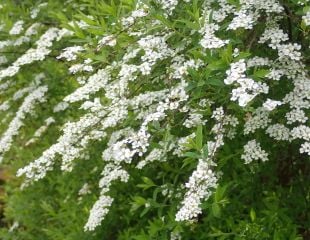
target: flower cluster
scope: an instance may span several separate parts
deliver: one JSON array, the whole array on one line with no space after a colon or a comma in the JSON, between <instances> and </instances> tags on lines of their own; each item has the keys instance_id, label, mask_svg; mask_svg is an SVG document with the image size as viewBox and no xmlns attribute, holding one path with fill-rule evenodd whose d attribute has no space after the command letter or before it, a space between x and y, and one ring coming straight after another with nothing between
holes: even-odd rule
<instances>
[{"instance_id":1,"label":"flower cluster","mask_svg":"<svg viewBox=\"0 0 310 240\"><path fill-rule=\"evenodd\" d=\"M244 147L244 153L241 157L245 162L247 164L251 163L254 159L255 161L259 160L263 161L263 162L268 160L268 154L261 148L260 143L259 143L255 140L250 140Z\"/></svg>"},{"instance_id":2,"label":"flower cluster","mask_svg":"<svg viewBox=\"0 0 310 240\"><path fill-rule=\"evenodd\" d=\"M246 77L245 72L247 68L246 69L246 64L244 59L242 59L237 62L233 63L232 63L229 70L227 70L227 77L224 81L225 84L229 85L235 83L237 83L241 85L237 88L232 90L232 95L231 99L232 101L236 101L237 100L240 106L244 107L260 93L264 93L267 94L269 90L268 84L256 82L252 79Z\"/></svg>"},{"instance_id":3,"label":"flower cluster","mask_svg":"<svg viewBox=\"0 0 310 240\"><path fill-rule=\"evenodd\" d=\"M17 35L21 33L23 29L24 21L20 20L21 21L17 21L13 26L9 32L10 35Z\"/></svg>"},{"instance_id":4,"label":"flower cluster","mask_svg":"<svg viewBox=\"0 0 310 240\"><path fill-rule=\"evenodd\" d=\"M36 61L40 61L44 60L47 55L51 52L51 49L49 49L52 45L54 40L59 40L64 36L71 32L67 31L61 31L60 29L56 28L50 28L42 35L38 41L36 41L37 48L31 48L23 55L18 58L12 65L5 69L1 70L0 71L0 81L5 78L7 77L11 77L17 74L22 66L25 65L30 64Z\"/></svg>"},{"instance_id":5,"label":"flower cluster","mask_svg":"<svg viewBox=\"0 0 310 240\"><path fill-rule=\"evenodd\" d=\"M46 28L45 24L33 23L24 31L24 26L28 26L23 20L17 21L9 31L13 39L0 40L0 49L17 46L23 46L33 41L35 45L15 59L2 55L0 59L0 81L6 81L0 85L1 103L0 114L6 114L0 124L5 124L10 118L14 101L25 98L0 140L0 159L10 149L28 114L33 112L37 103L44 102L50 85L54 87L56 80L47 81L44 74L37 74L34 81L24 87L22 67L39 61L43 63L48 55L52 63L66 66L69 72L60 70L62 74L68 74L69 79L76 82L72 86L79 85L74 90L46 103L46 109L53 103L50 113L65 118L64 110L78 108L75 121L71 115L64 122L60 136L36 159L18 170L17 175L26 178L23 187L43 178L59 163L62 171L72 171L78 158L84 159L87 151L94 141L100 141L103 167L98 185L98 197L90 211L89 217L84 227L84 231L93 231L104 220L114 200L111 191L117 182L129 183L132 166L136 171L149 168L156 162L180 166L184 157L195 156L192 160L195 168L185 183L176 182L179 202L175 218L177 222L194 222L202 212L202 203L210 197L221 179L221 174L217 171L218 157L227 154L224 145L238 140L242 144L240 148L231 150L229 157L241 158L247 165L255 161L272 161L274 150L265 146L264 139L281 144L298 144L299 152L304 155L310 155L310 134L309 119L310 97L310 81L308 69L303 62L307 58L303 53L304 44L292 42L291 32L281 28L285 9L279 1L247 0L234 1L222 0L202 1L201 10L192 13L195 23L180 18L178 10L188 10L192 4L187 0L156 0L147 6L140 0L132 11L119 11L120 19L112 21L104 34L100 30L102 26L95 17L80 14L92 22L92 27L84 21L69 22L70 30L56 27ZM47 115L43 124L23 146L32 146L45 134L51 124L58 124L54 115ZM74 32L78 27L77 33L98 35L94 41L67 41L65 36L75 37ZM91 192L94 188L88 182L78 191L80 197ZM30 18L35 19L46 4L42 3L30 11ZM166 198L173 198L174 192L165 185L162 195ZM60 51L53 44L59 40L66 41L66 47ZM310 25L310 11L302 19L306 26ZM179 233L172 233L171 239L179 239ZM236 39L233 35L244 34L245 38ZM198 135L201 126L203 130L203 136ZM71 43L79 42L80 47ZM99 61L103 56L107 61ZM144 206L151 207L149 201ZM38 36L44 28L44 34Z\"/></svg>"},{"instance_id":6,"label":"flower cluster","mask_svg":"<svg viewBox=\"0 0 310 240\"><path fill-rule=\"evenodd\" d=\"M304 22L305 22L306 26L309 26L310 24L310 11L307 11L306 15L305 15L302 17Z\"/></svg>"},{"instance_id":7,"label":"flower cluster","mask_svg":"<svg viewBox=\"0 0 310 240\"><path fill-rule=\"evenodd\" d=\"M17 135L18 135L19 130L23 125L23 121L27 114L32 112L37 102L44 102L45 100L44 96L48 89L47 86L41 86L32 91L29 95L25 98L23 103L17 112L14 118L11 122L8 128L2 136L0 140L0 159L2 159L4 153L8 151L10 148L13 142L13 137Z\"/></svg>"}]
</instances>

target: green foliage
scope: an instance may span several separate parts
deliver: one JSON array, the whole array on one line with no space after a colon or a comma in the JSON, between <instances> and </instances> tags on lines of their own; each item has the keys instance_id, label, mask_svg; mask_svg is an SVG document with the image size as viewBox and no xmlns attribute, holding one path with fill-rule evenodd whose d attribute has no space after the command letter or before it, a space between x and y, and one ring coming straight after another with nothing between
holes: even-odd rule
<instances>
[{"instance_id":1,"label":"green foliage","mask_svg":"<svg viewBox=\"0 0 310 240\"><path fill-rule=\"evenodd\" d=\"M75 33L68 42L57 42L47 60L23 67L21 71L16 77L16 84L0 97L6 99L28 84L34 73L44 72L49 89L47 102L35 107L40 114L26 119L18 137L14 138L14 146L6 155L7 160L2 167L11 175L4 185L4 216L1 220L0 240L100 240L104 239L133 240L169 240L172 232L179 232L184 239L253 240L302 240L310 237L310 171L309 158L302 156L296 159L297 146L288 149L267 139L263 144L266 150L275 149L279 156L271 156L275 160L246 166L240 158L245 139L242 134L237 134L236 138L229 141L218 155L217 172L223 173L220 181L211 198L202 203L203 212L197 221L191 224L186 224L175 221L175 214L185 192L184 188L175 190L175 186L188 182L189 174L196 168L198 159L208 156L208 143L211 126L208 121L205 125L198 125L195 130L195 138L189 140L185 145L187 150L181 159L170 159L164 162L158 161L148 168L140 171L131 166L125 167L131 170L130 181L125 184L117 182L111 192L115 200L103 224L93 232L86 232L82 229L88 217L90 209L99 196L98 177L104 164L101 158L106 142L94 142L88 150L91 160L78 159L72 172L66 173L56 170L48 173L46 178L25 189L19 189L23 180L15 177L16 171L41 155L43 151L56 141L65 122L78 120L84 111L71 108L64 112L54 114L49 106L54 106L77 87L76 78L67 75L68 63L56 60L57 53L62 49L73 44L83 44L87 50L80 57L84 59L91 58L95 69L99 69L106 64L121 58L127 48L134 44L134 38L125 33L119 23L120 18L133 9L135 1L129 0L102 1L96 0L76 0L72 1L48 0L48 7L40 12L37 21L45 24L44 28L51 26L66 27ZM199 36L190 35L192 30L199 30L201 26L201 1L195 0L185 4L175 13L179 20L171 20L165 16L153 1L144 1L153 6L150 18L160 21L162 29L168 28L173 32L167 40L174 48L183 46L183 39L193 38L186 54L194 59L202 59L207 66L200 70L189 69L190 80L187 90L190 96L190 104L194 107L198 105L198 100L205 97L227 107L227 112L235 112L241 121L245 112L253 112L256 107L250 104L244 109L229 101L230 89L224 87L225 72L233 61L233 45L239 45L240 51L238 59L248 58L261 50L250 44L252 32L228 32L226 37L232 41L219 51L203 50L199 45ZM25 19L28 26L35 21L29 17L30 8L40 5L41 1L30 0L16 1L6 0L0 10L0 18L6 28L0 32L0 39L8 39L7 31L19 19ZM168 149L174 135L184 136L191 132L174 121L185 117L181 114L177 116L168 116L172 120L165 125L155 122L150 127L150 132L156 132L157 139L164 139ZM26 146L36 130L43 124L45 119L53 114L56 121L34 145ZM292 37L303 45L309 46L309 27L302 23L293 27ZM104 49L98 50L93 47L100 37L109 33L117 34L117 44L114 49ZM160 82L156 85L151 85L147 75L138 85L132 86L133 93L143 87L143 91L160 90ZM256 68L247 75L260 82L270 72L266 68ZM295 17L299 18L310 8L297 9L295 1L284 1ZM6 123L0 125L1 135L7 129L7 125L13 117L6 112L0 112L0 120L8 117ZM88 183L92 192L82 197L78 195L84 183ZM44 31L40 31L28 45L19 47L17 52L25 52ZM166 63L160 63L151 78L161 77L163 71L162 66ZM23 100L18 100L12 104L10 111L15 113ZM200 114L210 117L212 112L208 105ZM76 23L82 20L91 26L84 30ZM305 63L309 63L310 49L304 51ZM132 125L134 118L129 116L123 126ZM7 54L11 63L17 58L16 54ZM239 1L229 0L232 5L240 6ZM10 230L14 223L18 223L18 228ZM279 89L278 95L282 96L285 89ZM109 101L99 94L101 101ZM159 30L150 28L149 33ZM14 48L5 50L14 53ZM255 31L262 31L258 25ZM160 146L153 143L152 148ZM257 131L257 136L263 135Z\"/></svg>"}]
</instances>

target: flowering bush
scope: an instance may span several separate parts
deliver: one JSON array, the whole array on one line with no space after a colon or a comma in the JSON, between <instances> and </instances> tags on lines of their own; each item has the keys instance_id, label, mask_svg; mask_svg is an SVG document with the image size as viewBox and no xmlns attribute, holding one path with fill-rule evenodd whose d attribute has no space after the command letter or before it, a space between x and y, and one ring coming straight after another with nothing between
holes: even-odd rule
<instances>
[{"instance_id":1,"label":"flowering bush","mask_svg":"<svg viewBox=\"0 0 310 240\"><path fill-rule=\"evenodd\" d=\"M309 47L310 8L307 0L271 1L253 0L193 0L109 1L81 0L55 1L7 1L1 4L0 79L0 156L2 167L12 175L5 185L6 192L3 225L0 235L3 239L271 239L306 239L310 237L310 141L309 110L310 106Z\"/></svg>"}]
</instances>

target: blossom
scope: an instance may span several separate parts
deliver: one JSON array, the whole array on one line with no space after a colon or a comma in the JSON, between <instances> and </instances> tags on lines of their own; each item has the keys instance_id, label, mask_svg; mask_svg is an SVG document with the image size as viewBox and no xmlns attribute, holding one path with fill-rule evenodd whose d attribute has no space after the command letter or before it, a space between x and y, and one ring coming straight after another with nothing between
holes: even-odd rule
<instances>
[{"instance_id":1,"label":"blossom","mask_svg":"<svg viewBox=\"0 0 310 240\"><path fill-rule=\"evenodd\" d=\"M302 18L306 26L309 26L310 24L310 11L307 11L307 12Z\"/></svg>"},{"instance_id":2,"label":"blossom","mask_svg":"<svg viewBox=\"0 0 310 240\"><path fill-rule=\"evenodd\" d=\"M250 140L244 147L244 152L241 157L245 162L247 164L251 163L254 160L259 160L263 161L263 162L268 160L268 154L261 148L260 143L259 143L255 140Z\"/></svg>"},{"instance_id":3,"label":"blossom","mask_svg":"<svg viewBox=\"0 0 310 240\"><path fill-rule=\"evenodd\" d=\"M10 31L9 32L10 35L17 35L21 33L23 29L24 21L20 20L15 23L14 24Z\"/></svg>"},{"instance_id":4,"label":"blossom","mask_svg":"<svg viewBox=\"0 0 310 240\"><path fill-rule=\"evenodd\" d=\"M0 140L0 156L2 155L9 150L11 146L13 141L13 137L17 135L19 130L23 125L23 121L25 118L27 113L31 113L32 112L34 107L37 102L44 102L45 100L44 96L48 89L47 86L41 86L31 92L24 100L24 101L18 110L14 118L9 125L8 129L5 131Z\"/></svg>"},{"instance_id":5,"label":"blossom","mask_svg":"<svg viewBox=\"0 0 310 240\"><path fill-rule=\"evenodd\" d=\"M64 58L68 61L73 61L77 59L77 54L84 50L85 49L81 46L70 46L72 47L68 47L62 50L64 51L60 54L60 55L55 58L60 59Z\"/></svg>"},{"instance_id":6,"label":"blossom","mask_svg":"<svg viewBox=\"0 0 310 240\"><path fill-rule=\"evenodd\" d=\"M217 30L219 30L219 26L217 24L211 23L212 24L206 23L202 29L200 31L203 35L203 37L200 42L201 46L208 49L219 48L223 47L224 45L228 44L229 40L222 40L214 35Z\"/></svg>"},{"instance_id":7,"label":"blossom","mask_svg":"<svg viewBox=\"0 0 310 240\"><path fill-rule=\"evenodd\" d=\"M234 83L239 83L239 87L232 90L232 95L231 99L232 101L236 101L237 100L239 105L243 107L245 106L251 101L260 93L268 93L269 89L268 85L264 83L255 82L253 79L247 78L245 74L246 68L246 64L244 59L242 59L237 62L233 63L230 65L230 69L226 71L227 76L224 80L224 84L230 85Z\"/></svg>"},{"instance_id":8,"label":"blossom","mask_svg":"<svg viewBox=\"0 0 310 240\"><path fill-rule=\"evenodd\" d=\"M107 207L110 207L112 204L113 200L112 198L108 196L102 195L99 199L94 205L90 211L90 216L84 228L85 230L89 230L91 231L95 229L99 224L100 226L101 221L105 216L108 212Z\"/></svg>"},{"instance_id":9,"label":"blossom","mask_svg":"<svg viewBox=\"0 0 310 240\"><path fill-rule=\"evenodd\" d=\"M273 110L278 106L282 105L282 102L281 101L277 101L269 99L268 99L264 102L263 107L265 108L269 111L272 111Z\"/></svg>"},{"instance_id":10,"label":"blossom","mask_svg":"<svg viewBox=\"0 0 310 240\"><path fill-rule=\"evenodd\" d=\"M244 127L244 134L254 133L257 129L263 129L267 127L271 121L271 120L269 117L269 111L268 111L264 108L257 108L255 111L253 116L251 115L247 118Z\"/></svg>"},{"instance_id":11,"label":"blossom","mask_svg":"<svg viewBox=\"0 0 310 240\"><path fill-rule=\"evenodd\" d=\"M289 129L282 124L273 124L275 125L271 125L267 128L266 133L270 135L269 136L279 141L280 140L286 141L290 141L290 129Z\"/></svg>"}]
</instances>

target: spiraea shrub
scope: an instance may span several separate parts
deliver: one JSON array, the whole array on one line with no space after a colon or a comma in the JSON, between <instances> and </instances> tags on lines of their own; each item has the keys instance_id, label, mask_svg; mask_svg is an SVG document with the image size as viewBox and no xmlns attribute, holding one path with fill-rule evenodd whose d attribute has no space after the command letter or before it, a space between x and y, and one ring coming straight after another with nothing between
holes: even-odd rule
<instances>
[{"instance_id":1,"label":"spiraea shrub","mask_svg":"<svg viewBox=\"0 0 310 240\"><path fill-rule=\"evenodd\" d=\"M1 170L6 177L1 177L1 239L28 240L44 239L63 240L117 239L122 240L179 239L293 240L310 239L310 78L309 74L310 2L306 0L136 0L52 0L48 1L22 0L2 0L0 4L0 146Z\"/></svg>"}]
</instances>

